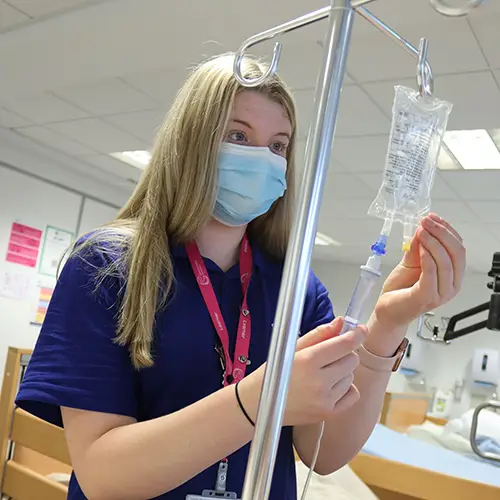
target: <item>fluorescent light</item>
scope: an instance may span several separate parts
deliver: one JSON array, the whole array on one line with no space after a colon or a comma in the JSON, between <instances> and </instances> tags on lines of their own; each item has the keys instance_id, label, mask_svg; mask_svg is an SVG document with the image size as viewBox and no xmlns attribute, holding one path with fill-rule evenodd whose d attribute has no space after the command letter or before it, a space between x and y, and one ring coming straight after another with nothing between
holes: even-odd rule
<instances>
[{"instance_id":1,"label":"fluorescent light","mask_svg":"<svg viewBox=\"0 0 500 500\"><path fill-rule=\"evenodd\" d=\"M464 169L473 170L477 170L500 169L500 153L492 138L486 130L464 130L462 131L454 131L446 132L444 138L444 142L454 156Z\"/></svg>"},{"instance_id":2,"label":"fluorescent light","mask_svg":"<svg viewBox=\"0 0 500 500\"><path fill-rule=\"evenodd\" d=\"M317 232L315 240L315 245L320 246L333 246L337 247L341 246L341 243L321 233Z\"/></svg>"},{"instance_id":3,"label":"fluorescent light","mask_svg":"<svg viewBox=\"0 0 500 500\"><path fill-rule=\"evenodd\" d=\"M115 158L121 161L140 169L144 169L148 165L151 158L151 153L148 151L125 151L123 152L111 153L110 155Z\"/></svg>"}]
</instances>

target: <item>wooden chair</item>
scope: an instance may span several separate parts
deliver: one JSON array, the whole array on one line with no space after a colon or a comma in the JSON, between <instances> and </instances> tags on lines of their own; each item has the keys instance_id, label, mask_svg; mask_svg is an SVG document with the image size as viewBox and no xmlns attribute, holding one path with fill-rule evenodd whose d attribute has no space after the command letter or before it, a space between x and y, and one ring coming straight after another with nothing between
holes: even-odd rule
<instances>
[{"instance_id":1,"label":"wooden chair","mask_svg":"<svg viewBox=\"0 0 500 500\"><path fill-rule=\"evenodd\" d=\"M51 473L71 473L71 466L63 429L47 423L20 409L16 409L14 403L19 384L31 355L30 351L10 347L8 352L0 400L0 452L4 462L0 470L0 490L2 495L15 500L66 500L68 487L47 477Z\"/></svg>"}]
</instances>

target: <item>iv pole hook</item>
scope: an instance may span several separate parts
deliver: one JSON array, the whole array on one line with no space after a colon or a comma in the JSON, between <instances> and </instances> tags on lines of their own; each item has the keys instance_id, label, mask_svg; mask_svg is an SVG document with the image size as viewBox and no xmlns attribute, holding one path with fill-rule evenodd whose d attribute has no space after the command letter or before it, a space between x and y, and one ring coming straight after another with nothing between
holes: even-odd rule
<instances>
[{"instance_id":1,"label":"iv pole hook","mask_svg":"<svg viewBox=\"0 0 500 500\"><path fill-rule=\"evenodd\" d=\"M275 75L277 71L281 54L282 46L280 42L277 42L274 47L271 63L263 75L254 79L246 79L242 73L242 63L247 50L260 43L273 38L278 35L282 35L302 27L316 22L328 17L331 10L330 6L312 12L248 38L236 53L233 70L235 77L242 86L249 87L257 87L263 84L269 78Z\"/></svg>"}]
</instances>

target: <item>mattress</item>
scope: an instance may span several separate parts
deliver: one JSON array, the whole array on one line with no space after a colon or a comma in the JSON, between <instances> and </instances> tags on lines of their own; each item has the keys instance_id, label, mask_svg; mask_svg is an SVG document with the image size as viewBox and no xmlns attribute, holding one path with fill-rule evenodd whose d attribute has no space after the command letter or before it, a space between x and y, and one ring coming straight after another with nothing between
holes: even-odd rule
<instances>
[{"instance_id":1,"label":"mattress","mask_svg":"<svg viewBox=\"0 0 500 500\"><path fill-rule=\"evenodd\" d=\"M418 440L391 430L378 423L362 450L366 454L451 476L500 487L500 474L498 468L492 465L483 463L448 449L437 446L428 442Z\"/></svg>"}]
</instances>

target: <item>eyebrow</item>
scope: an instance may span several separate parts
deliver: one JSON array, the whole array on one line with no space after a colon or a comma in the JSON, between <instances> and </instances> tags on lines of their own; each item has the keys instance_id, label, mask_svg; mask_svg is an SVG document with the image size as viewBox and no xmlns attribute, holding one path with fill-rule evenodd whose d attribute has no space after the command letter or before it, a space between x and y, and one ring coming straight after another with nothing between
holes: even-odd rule
<instances>
[{"instance_id":1,"label":"eyebrow","mask_svg":"<svg viewBox=\"0 0 500 500\"><path fill-rule=\"evenodd\" d=\"M238 123L243 125L250 129L253 129L252 125L248 122L244 120L236 118L230 120L234 123ZM289 133L287 132L280 132L273 135L278 136L283 136L289 139L289 141L291 137Z\"/></svg>"}]
</instances>

